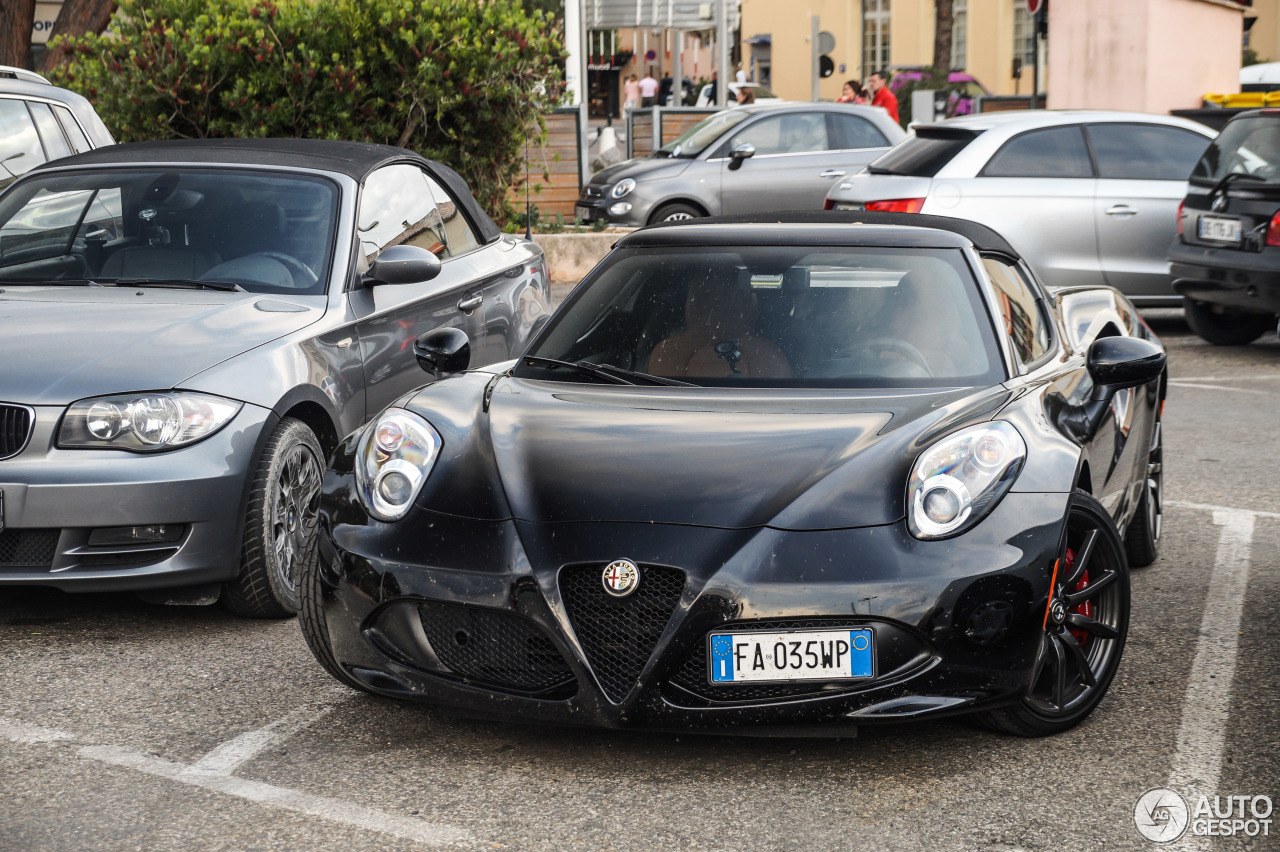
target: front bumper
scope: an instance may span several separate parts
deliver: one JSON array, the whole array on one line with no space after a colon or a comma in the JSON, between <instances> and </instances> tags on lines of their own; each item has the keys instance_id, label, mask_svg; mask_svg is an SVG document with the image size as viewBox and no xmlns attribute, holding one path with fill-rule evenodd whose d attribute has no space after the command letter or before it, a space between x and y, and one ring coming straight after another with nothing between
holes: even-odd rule
<instances>
[{"instance_id":1,"label":"front bumper","mask_svg":"<svg viewBox=\"0 0 1280 852\"><path fill-rule=\"evenodd\" d=\"M1261 252L1191 245L1176 240L1170 249L1170 265L1174 291L1190 299L1256 312L1280 313L1280 247L1264 247Z\"/></svg>"},{"instance_id":2,"label":"front bumper","mask_svg":"<svg viewBox=\"0 0 1280 852\"><path fill-rule=\"evenodd\" d=\"M213 436L183 449L149 455L105 450L61 450L54 445L63 407L38 407L31 439L23 453L0 463L0 491L3 495L4 522L0 537L0 585L44 585L71 591L113 591L170 588L231 580L238 571L243 510L250 473L262 441L277 417L269 410L246 404L231 422ZM94 530L139 526L181 527L181 537L174 541L101 545L90 543Z\"/></svg>"},{"instance_id":3,"label":"front bumper","mask_svg":"<svg viewBox=\"0 0 1280 852\"><path fill-rule=\"evenodd\" d=\"M631 227L644 227L653 207L651 203L644 200L635 190L627 196L621 199L614 199L608 196L584 194L575 202L574 217L576 221L588 224L598 221L606 221L609 225ZM625 210L610 211L616 205L625 205ZM594 188L607 193L611 186L600 188Z\"/></svg>"},{"instance_id":4,"label":"front bumper","mask_svg":"<svg viewBox=\"0 0 1280 852\"><path fill-rule=\"evenodd\" d=\"M320 558L324 610L336 662L374 693L445 705L474 716L619 728L698 730L856 725L967 712L1017 701L1029 684L1069 495L1012 493L976 529L949 541L923 542L911 538L902 522L888 526L801 533L768 529L736 530L626 523L556 524L470 520L418 511L394 525L367 520L344 487L333 493L331 472L321 519ZM876 674L870 680L761 686L710 684L706 674L707 635L727 625L739 630L868 627L875 635ZM673 590L666 609L638 593L618 606L601 605L582 589L599 586L602 566L624 555Z\"/></svg>"}]
</instances>

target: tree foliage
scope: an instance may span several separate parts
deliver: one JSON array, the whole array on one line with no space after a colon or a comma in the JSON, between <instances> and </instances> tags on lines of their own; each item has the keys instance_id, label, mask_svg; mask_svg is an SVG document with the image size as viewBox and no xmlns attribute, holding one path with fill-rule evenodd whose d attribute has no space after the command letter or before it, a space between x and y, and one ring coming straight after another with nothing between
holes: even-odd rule
<instances>
[{"instance_id":1,"label":"tree foliage","mask_svg":"<svg viewBox=\"0 0 1280 852\"><path fill-rule=\"evenodd\" d=\"M357 140L401 145L452 165L467 179L479 200L498 219L508 219L507 191L520 177L525 134L539 135L541 114L557 105L563 96L563 39L546 14L525 12L520 0L231 0L123 0L106 33L59 40L50 48L63 51L69 59L54 72L55 81L87 96L120 141L218 137L300 137Z\"/></svg>"}]
</instances>

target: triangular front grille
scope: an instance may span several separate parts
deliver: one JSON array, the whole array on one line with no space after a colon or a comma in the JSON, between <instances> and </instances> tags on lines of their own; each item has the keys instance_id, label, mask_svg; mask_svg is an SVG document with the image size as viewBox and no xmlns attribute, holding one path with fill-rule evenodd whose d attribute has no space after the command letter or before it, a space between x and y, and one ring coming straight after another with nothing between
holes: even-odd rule
<instances>
[{"instance_id":1,"label":"triangular front grille","mask_svg":"<svg viewBox=\"0 0 1280 852\"><path fill-rule=\"evenodd\" d=\"M677 605L683 590L685 578L681 570L665 566L639 565L640 581L636 591L624 598L614 598L605 591L602 579L603 563L567 566L560 573L560 590L576 636L598 681L610 701L620 704L634 685Z\"/></svg>"}]
</instances>

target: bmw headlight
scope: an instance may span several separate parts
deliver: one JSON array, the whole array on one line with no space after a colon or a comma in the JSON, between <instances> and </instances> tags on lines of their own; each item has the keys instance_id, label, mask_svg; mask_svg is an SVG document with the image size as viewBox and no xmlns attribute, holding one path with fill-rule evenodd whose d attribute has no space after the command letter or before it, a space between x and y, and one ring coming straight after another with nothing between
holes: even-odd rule
<instances>
[{"instance_id":1,"label":"bmw headlight","mask_svg":"<svg viewBox=\"0 0 1280 852\"><path fill-rule=\"evenodd\" d=\"M442 442L434 428L419 416L398 408L389 408L365 429L358 446L356 469L358 492L366 510L381 521L396 521L407 513L438 457Z\"/></svg>"},{"instance_id":2,"label":"bmw headlight","mask_svg":"<svg viewBox=\"0 0 1280 852\"><path fill-rule=\"evenodd\" d=\"M919 539L936 539L949 537L973 526L986 515L1009 489L1019 472L1026 455L1025 443L1015 428L1006 422L995 421L955 433L936 443L918 458L912 470L908 488L908 517L911 534Z\"/></svg>"},{"instance_id":3,"label":"bmw headlight","mask_svg":"<svg viewBox=\"0 0 1280 852\"><path fill-rule=\"evenodd\" d=\"M107 396L77 401L69 407L58 435L57 445L61 448L115 449L139 452L158 452L189 445L210 436L231 420L241 409L242 403L211 395L180 391Z\"/></svg>"},{"instance_id":4,"label":"bmw headlight","mask_svg":"<svg viewBox=\"0 0 1280 852\"><path fill-rule=\"evenodd\" d=\"M615 199L619 199L624 197L631 193L636 187L636 181L631 178L624 178L614 185L610 193L611 197Z\"/></svg>"}]
</instances>

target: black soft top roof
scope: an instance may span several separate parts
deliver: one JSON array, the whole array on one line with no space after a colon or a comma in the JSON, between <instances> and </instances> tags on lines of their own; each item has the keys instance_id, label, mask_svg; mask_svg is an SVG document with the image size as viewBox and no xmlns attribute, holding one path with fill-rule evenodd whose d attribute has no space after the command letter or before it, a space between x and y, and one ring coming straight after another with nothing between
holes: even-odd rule
<instances>
[{"instance_id":1,"label":"black soft top roof","mask_svg":"<svg viewBox=\"0 0 1280 852\"><path fill-rule=\"evenodd\" d=\"M393 146L371 143L288 138L284 139L235 139L171 140L118 144L55 160L33 169L32 173L45 169L89 166L142 165L158 163L177 163L197 165L211 163L269 167L275 166L321 170L346 175L361 183L377 167L395 161L413 161L423 166L455 195L486 243L501 236L498 227L479 206L463 178L444 164L424 158L411 151Z\"/></svg>"},{"instance_id":2,"label":"black soft top roof","mask_svg":"<svg viewBox=\"0 0 1280 852\"><path fill-rule=\"evenodd\" d=\"M933 215L860 211L789 211L780 213L735 215L700 218L650 226L637 234L670 227L746 225L812 225L828 229L832 227L862 224L876 226L905 226L946 231L967 239L980 251L1002 254L1016 260L1021 257L1004 238L991 228L973 221Z\"/></svg>"}]
</instances>

